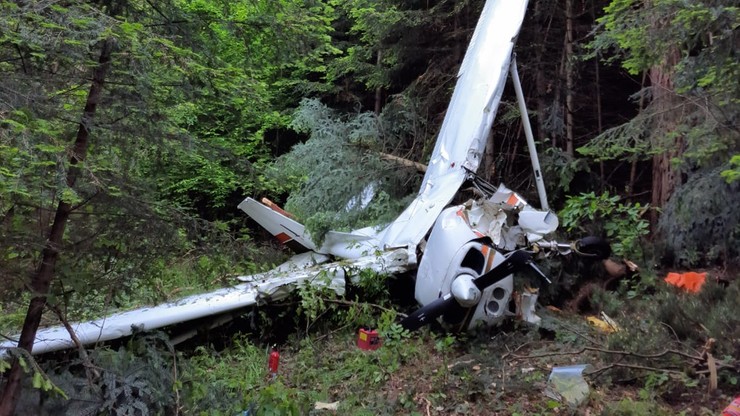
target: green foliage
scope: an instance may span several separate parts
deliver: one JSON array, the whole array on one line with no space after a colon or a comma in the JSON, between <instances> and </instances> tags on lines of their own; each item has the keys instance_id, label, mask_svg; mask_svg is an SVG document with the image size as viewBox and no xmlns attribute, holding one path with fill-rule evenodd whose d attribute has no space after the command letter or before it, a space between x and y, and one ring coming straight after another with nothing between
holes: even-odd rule
<instances>
[{"instance_id":1,"label":"green foliage","mask_svg":"<svg viewBox=\"0 0 740 416\"><path fill-rule=\"evenodd\" d=\"M545 177L550 178L557 178L557 181L550 180L546 181L548 197L552 200L569 193L574 178L578 175L587 175L591 172L585 159L581 158L575 158L569 155L564 151L556 147L548 147L545 151L541 158L541 164L543 168Z\"/></svg>"},{"instance_id":2,"label":"green foliage","mask_svg":"<svg viewBox=\"0 0 740 416\"><path fill-rule=\"evenodd\" d=\"M300 391L287 387L279 380L264 387L260 392L258 399L258 403L255 414L261 416L298 416L302 414L298 404L300 400Z\"/></svg>"},{"instance_id":3,"label":"green foliage","mask_svg":"<svg viewBox=\"0 0 740 416\"><path fill-rule=\"evenodd\" d=\"M687 293L668 285L655 281L653 276L651 295L644 292L632 299L624 300L620 310L611 316L620 322L621 330L608 336L607 343L609 349L631 352L637 354L624 358L623 363L659 369L670 369L682 371L682 375L673 373L669 376L662 372L644 373L636 369L624 369L619 372L619 377L640 375L645 377L641 395L642 400L650 400L679 385L683 389L693 384L707 382L702 376L694 371L694 361L672 353L661 354L667 350L679 351L695 356L710 338L716 340L712 352L720 363L718 373L720 385L732 386L734 373L740 354L737 343L739 319L734 312L737 297L740 292L738 281L723 287L708 278L699 294ZM640 355L655 356L649 359Z\"/></svg>"},{"instance_id":4,"label":"green foliage","mask_svg":"<svg viewBox=\"0 0 740 416\"><path fill-rule=\"evenodd\" d=\"M597 196L592 192L569 198L560 214L564 225L568 231L578 230L593 235L602 235L610 240L614 254L621 257L630 257L642 255L641 239L649 233L649 223L643 217L648 208L637 203L620 203L621 198L617 195L612 196L607 192Z\"/></svg>"},{"instance_id":5,"label":"green foliage","mask_svg":"<svg viewBox=\"0 0 740 416\"><path fill-rule=\"evenodd\" d=\"M398 32L404 25L408 25L408 16L404 13L391 1L352 0L350 1L335 1L336 6L345 14L345 18L350 22L349 34L358 37L358 41L347 47L345 53L333 61L329 67L331 78L339 78L349 75L361 82L370 90L381 87L389 87L391 74L400 67L399 50L391 45L393 34Z\"/></svg>"},{"instance_id":6,"label":"green foliage","mask_svg":"<svg viewBox=\"0 0 740 416\"><path fill-rule=\"evenodd\" d=\"M667 416L673 413L667 411L654 402L641 400L637 401L627 398L615 403L611 403L607 405L601 414L601 416L633 416L646 415Z\"/></svg>"},{"instance_id":7,"label":"green foliage","mask_svg":"<svg viewBox=\"0 0 740 416\"><path fill-rule=\"evenodd\" d=\"M17 348L8 348L4 351L8 357L17 359L18 364L21 368L23 372L31 375L31 387L36 390L41 394L48 394L52 397L65 400L69 398L66 392L57 385L54 381L42 368L38 361L25 350ZM10 361L3 358L0 362L0 372L3 372L11 368Z\"/></svg>"},{"instance_id":8,"label":"green foliage","mask_svg":"<svg viewBox=\"0 0 740 416\"><path fill-rule=\"evenodd\" d=\"M342 327L347 326L355 327L368 326L384 331L392 326L396 319L396 314L391 303L386 283L387 275L380 274L368 269L362 270L346 268L344 282L346 281L345 296L338 296L336 290L335 274L322 272L312 279L299 287L298 292L300 303L296 317L306 320L306 335L321 321L323 327L329 325Z\"/></svg>"},{"instance_id":9,"label":"green foliage","mask_svg":"<svg viewBox=\"0 0 740 416\"><path fill-rule=\"evenodd\" d=\"M656 96L672 96L670 115L662 106L651 103L635 118L621 126L608 130L581 151L601 159L618 157L634 160L646 155L675 150L675 139L680 138L685 144L683 159L695 164L711 167L726 163L728 154L736 154L739 132L733 127L740 113L740 87L736 81L740 76L740 64L734 55L734 44L740 25L740 7L719 1L695 1L659 0L646 3L635 0L614 0L604 9L605 13L598 21L600 26L590 48L602 56L611 56L619 61L628 72L634 75L659 69L669 79L671 91L655 91L649 86L640 93L641 97L650 99ZM671 118L668 129L656 128L656 120Z\"/></svg>"},{"instance_id":10,"label":"green foliage","mask_svg":"<svg viewBox=\"0 0 740 416\"><path fill-rule=\"evenodd\" d=\"M96 350L93 359L104 368L100 388L103 401L99 411L106 411L118 415L140 414L144 415L160 413L174 404L172 392L175 374L174 366L175 352L167 339L160 334L155 333L132 338L127 348L121 348L117 351L103 350Z\"/></svg>"},{"instance_id":11,"label":"green foliage","mask_svg":"<svg viewBox=\"0 0 740 416\"><path fill-rule=\"evenodd\" d=\"M267 354L265 350L256 346L244 337L236 337L230 347L223 351L215 351L209 347L198 347L183 367L179 382L182 389L183 406L188 409L190 414L232 415L249 408L250 403L256 402L258 393L265 383L267 370Z\"/></svg>"},{"instance_id":12,"label":"green foliage","mask_svg":"<svg viewBox=\"0 0 740 416\"><path fill-rule=\"evenodd\" d=\"M90 415L102 413L120 415L138 414L143 415L164 413L173 408L175 401L177 371L175 365L177 360L173 347L161 333L135 334L125 346L120 347L117 351L101 348L90 351L88 361L74 359L63 362L47 361L43 364L51 380L63 391L63 396L39 394L26 397L19 407L37 414L53 413L58 414ZM83 370L86 366L91 377L86 377ZM34 376L34 385L38 377Z\"/></svg>"},{"instance_id":13,"label":"green foliage","mask_svg":"<svg viewBox=\"0 0 740 416\"><path fill-rule=\"evenodd\" d=\"M649 136L649 123L651 119L644 112L625 123L609 129L590 140L588 144L577 149L583 155L592 157L597 161L611 160L615 159L642 160L652 155L653 150L650 145Z\"/></svg>"},{"instance_id":14,"label":"green foliage","mask_svg":"<svg viewBox=\"0 0 740 416\"><path fill-rule=\"evenodd\" d=\"M708 263L727 262L737 257L740 240L740 214L736 208L740 202L740 194L737 182L728 185L720 176L721 168L699 171L692 174L684 185L677 190L666 205L658 225L658 231L661 237L661 247L665 261L670 264L686 267L693 267Z\"/></svg>"},{"instance_id":15,"label":"green foliage","mask_svg":"<svg viewBox=\"0 0 740 416\"><path fill-rule=\"evenodd\" d=\"M720 174L727 182L729 184L734 182L740 180L740 155L736 155L738 154L732 156L729 163L731 168L723 170Z\"/></svg>"},{"instance_id":16,"label":"green foliage","mask_svg":"<svg viewBox=\"0 0 740 416\"><path fill-rule=\"evenodd\" d=\"M287 210L303 220L315 240L321 241L325 232L331 229L340 230L376 224L391 220L406 205L406 199L416 183L415 172L399 170L393 163L383 160L380 154L384 138L379 130L380 120L371 113L361 113L351 117L344 117L328 108L317 100L304 100L295 113L291 125L297 132L310 134L309 140L293 147L291 151L279 159L271 173L276 180L289 184L287 188L291 193L286 205ZM367 197L373 197L366 207L363 201Z\"/></svg>"}]
</instances>

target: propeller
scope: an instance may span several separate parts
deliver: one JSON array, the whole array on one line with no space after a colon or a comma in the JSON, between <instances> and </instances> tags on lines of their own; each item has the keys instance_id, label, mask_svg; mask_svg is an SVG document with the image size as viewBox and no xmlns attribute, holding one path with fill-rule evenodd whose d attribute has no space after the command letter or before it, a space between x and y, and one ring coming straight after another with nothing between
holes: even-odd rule
<instances>
[{"instance_id":1,"label":"propeller","mask_svg":"<svg viewBox=\"0 0 740 416\"><path fill-rule=\"evenodd\" d=\"M472 308L461 305L452 293L447 293L434 301L422 307L403 319L400 323L403 328L412 331L417 329L443 316L450 322L460 322ZM532 260L532 252L524 250L519 250L506 254L502 262L488 272L473 279L472 282L477 289L481 291L527 266L534 270L536 274L549 284L550 280L535 264ZM600 259L608 258L611 253L611 247L607 241L598 237L585 237L573 243L567 244L554 244L553 247L563 246L572 248L574 252L580 255Z\"/></svg>"},{"instance_id":2,"label":"propeller","mask_svg":"<svg viewBox=\"0 0 740 416\"><path fill-rule=\"evenodd\" d=\"M419 328L435 320L441 316L463 316L469 308L466 308L459 304L455 298L450 292L417 310L401 321L400 323L403 328L411 331ZM472 280L473 284L481 291L528 265L534 267L541 276L545 275L531 262L532 258L532 254L527 251L519 250L507 254L502 262L488 272Z\"/></svg>"}]
</instances>

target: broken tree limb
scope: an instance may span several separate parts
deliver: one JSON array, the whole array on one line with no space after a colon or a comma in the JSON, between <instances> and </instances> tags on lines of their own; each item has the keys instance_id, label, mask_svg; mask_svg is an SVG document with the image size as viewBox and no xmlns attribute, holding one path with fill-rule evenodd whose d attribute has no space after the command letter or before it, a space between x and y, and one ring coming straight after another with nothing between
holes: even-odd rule
<instances>
[{"instance_id":1,"label":"broken tree limb","mask_svg":"<svg viewBox=\"0 0 740 416\"><path fill-rule=\"evenodd\" d=\"M397 156L381 152L379 152L382 159L384 159L398 164L402 166L416 169L419 173L426 173L427 165Z\"/></svg>"},{"instance_id":2,"label":"broken tree limb","mask_svg":"<svg viewBox=\"0 0 740 416\"><path fill-rule=\"evenodd\" d=\"M47 304L47 306L51 311L55 313L69 334L78 351L80 358L83 363L88 381L91 386L93 383L100 378L100 373L98 368L92 362L84 346L77 336L74 330L62 313L58 306Z\"/></svg>"},{"instance_id":3,"label":"broken tree limb","mask_svg":"<svg viewBox=\"0 0 740 416\"><path fill-rule=\"evenodd\" d=\"M646 359L653 359L662 357L671 354L678 355L693 360L701 362L706 360L702 357L696 356L679 351L670 349L667 349L662 352L654 354L641 354L629 351L617 350L610 350L601 348L585 346L579 350L575 351L556 352L525 356L521 356L513 354L510 356L516 359L526 359L541 358L562 355L577 355L589 351L599 352L609 354L625 356L629 356Z\"/></svg>"},{"instance_id":4,"label":"broken tree limb","mask_svg":"<svg viewBox=\"0 0 740 416\"><path fill-rule=\"evenodd\" d=\"M365 302L356 302L339 299L322 298L322 301L332 303L348 306L353 306L360 305L364 304L379 310L387 312L391 312L395 313L400 317L404 318L409 315L381 306L381 305Z\"/></svg>"}]
</instances>

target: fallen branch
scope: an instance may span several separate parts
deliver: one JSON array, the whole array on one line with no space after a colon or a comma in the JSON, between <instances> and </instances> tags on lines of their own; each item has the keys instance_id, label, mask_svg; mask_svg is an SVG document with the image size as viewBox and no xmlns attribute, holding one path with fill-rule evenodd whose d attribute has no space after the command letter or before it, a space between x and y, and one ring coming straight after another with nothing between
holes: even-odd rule
<instances>
[{"instance_id":1,"label":"fallen branch","mask_svg":"<svg viewBox=\"0 0 740 416\"><path fill-rule=\"evenodd\" d=\"M589 372L585 372L584 375L591 376L595 377L608 370L617 367L659 372L677 374L685 374L683 371L671 369L652 367L632 364L618 363L613 363L611 364L596 370Z\"/></svg>"},{"instance_id":2,"label":"fallen branch","mask_svg":"<svg viewBox=\"0 0 740 416\"><path fill-rule=\"evenodd\" d=\"M539 358L562 355L577 355L589 351L599 352L609 354L625 356L629 356L646 359L653 359L662 357L670 354L674 354L682 357L701 362L706 360L702 357L694 356L677 350L667 349L660 353L652 354L641 354L629 351L615 350L611 350L600 348L586 346L577 351L556 352L525 356L511 355L514 359L528 359Z\"/></svg>"},{"instance_id":3,"label":"fallen branch","mask_svg":"<svg viewBox=\"0 0 740 416\"><path fill-rule=\"evenodd\" d=\"M392 312L405 319L408 316L406 314L398 312L398 311L384 307L380 305L366 302L357 302L344 300L340 299L336 299L322 298L321 300L326 302L344 305L349 306L355 306L363 304L367 305L380 310L388 312Z\"/></svg>"},{"instance_id":4,"label":"fallen branch","mask_svg":"<svg viewBox=\"0 0 740 416\"><path fill-rule=\"evenodd\" d=\"M419 173L425 173L427 169L427 165L393 155L381 152L379 152L381 157L386 160L394 162L402 166L416 169Z\"/></svg>"}]
</instances>

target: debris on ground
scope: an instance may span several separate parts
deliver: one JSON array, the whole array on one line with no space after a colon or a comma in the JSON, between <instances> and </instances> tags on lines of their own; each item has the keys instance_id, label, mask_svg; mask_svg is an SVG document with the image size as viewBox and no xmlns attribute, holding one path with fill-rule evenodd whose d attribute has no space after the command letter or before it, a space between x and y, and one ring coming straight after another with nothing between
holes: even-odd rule
<instances>
[{"instance_id":1,"label":"debris on ground","mask_svg":"<svg viewBox=\"0 0 740 416\"><path fill-rule=\"evenodd\" d=\"M314 406L315 411L316 410L324 410L337 411L339 406L339 401L335 401L337 402L328 403L324 402L316 402Z\"/></svg>"},{"instance_id":2,"label":"debris on ground","mask_svg":"<svg viewBox=\"0 0 740 416\"><path fill-rule=\"evenodd\" d=\"M688 292L693 293L698 293L701 289L706 280L707 274L706 272L699 273L695 272L690 272L680 273L670 272L664 280L668 283L683 289Z\"/></svg>"},{"instance_id":3,"label":"debris on ground","mask_svg":"<svg viewBox=\"0 0 740 416\"><path fill-rule=\"evenodd\" d=\"M600 317L592 316L586 317L586 320L592 325L601 331L607 333L611 333L618 332L620 329L619 325L611 318L603 312L601 312Z\"/></svg>"},{"instance_id":4,"label":"debris on ground","mask_svg":"<svg viewBox=\"0 0 740 416\"><path fill-rule=\"evenodd\" d=\"M740 396L738 396L723 410L722 415L723 416L740 416Z\"/></svg>"},{"instance_id":5,"label":"debris on ground","mask_svg":"<svg viewBox=\"0 0 740 416\"><path fill-rule=\"evenodd\" d=\"M589 393L589 388L588 384L583 377L583 372L588 366L588 364L558 367L553 367L550 375L547 384L544 394L548 397L567 404L573 407L577 406L587 398Z\"/></svg>"}]
</instances>

